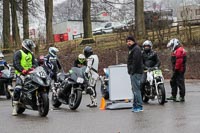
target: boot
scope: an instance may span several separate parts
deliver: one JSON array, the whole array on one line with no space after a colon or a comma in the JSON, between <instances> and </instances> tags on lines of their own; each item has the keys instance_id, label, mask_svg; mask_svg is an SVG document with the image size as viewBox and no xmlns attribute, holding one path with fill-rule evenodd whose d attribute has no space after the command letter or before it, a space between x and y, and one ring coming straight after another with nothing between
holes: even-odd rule
<instances>
[{"instance_id":1,"label":"boot","mask_svg":"<svg viewBox=\"0 0 200 133\"><path fill-rule=\"evenodd\" d=\"M97 107L97 101L96 103L97 99L95 97L91 96L90 95L91 101L91 103L86 106L92 108Z\"/></svg>"},{"instance_id":2,"label":"boot","mask_svg":"<svg viewBox=\"0 0 200 133\"><path fill-rule=\"evenodd\" d=\"M12 114L13 116L17 116L17 111L19 102L17 101L13 101L13 110Z\"/></svg>"},{"instance_id":3,"label":"boot","mask_svg":"<svg viewBox=\"0 0 200 133\"><path fill-rule=\"evenodd\" d=\"M10 85L8 85L8 90L11 96L12 98L13 96L13 91L14 91L12 86Z\"/></svg>"}]
</instances>

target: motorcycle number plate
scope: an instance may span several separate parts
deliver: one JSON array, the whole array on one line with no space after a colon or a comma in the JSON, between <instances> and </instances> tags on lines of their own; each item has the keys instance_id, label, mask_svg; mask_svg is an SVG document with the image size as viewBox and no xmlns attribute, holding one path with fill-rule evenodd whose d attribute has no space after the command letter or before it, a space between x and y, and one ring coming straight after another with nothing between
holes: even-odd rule
<instances>
[{"instance_id":1,"label":"motorcycle number plate","mask_svg":"<svg viewBox=\"0 0 200 133\"><path fill-rule=\"evenodd\" d=\"M162 71L160 70L155 70L153 71L154 77L162 76Z\"/></svg>"},{"instance_id":2,"label":"motorcycle number plate","mask_svg":"<svg viewBox=\"0 0 200 133\"><path fill-rule=\"evenodd\" d=\"M77 79L77 83L83 83L84 81L84 79L79 77Z\"/></svg>"}]
</instances>

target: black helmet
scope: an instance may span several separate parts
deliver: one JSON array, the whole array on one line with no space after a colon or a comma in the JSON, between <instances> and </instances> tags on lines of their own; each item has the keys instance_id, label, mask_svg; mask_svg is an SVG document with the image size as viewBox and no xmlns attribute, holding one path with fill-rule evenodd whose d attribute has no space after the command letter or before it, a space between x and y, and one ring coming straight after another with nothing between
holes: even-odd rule
<instances>
[{"instance_id":1,"label":"black helmet","mask_svg":"<svg viewBox=\"0 0 200 133\"><path fill-rule=\"evenodd\" d=\"M88 58L91 54L92 56L93 52L92 47L88 46L86 46L83 51L86 58Z\"/></svg>"},{"instance_id":2,"label":"black helmet","mask_svg":"<svg viewBox=\"0 0 200 133\"><path fill-rule=\"evenodd\" d=\"M23 39L22 46L24 48L30 52L32 52L32 49L35 48L35 43L31 40L29 39L25 39L24 41Z\"/></svg>"}]
</instances>

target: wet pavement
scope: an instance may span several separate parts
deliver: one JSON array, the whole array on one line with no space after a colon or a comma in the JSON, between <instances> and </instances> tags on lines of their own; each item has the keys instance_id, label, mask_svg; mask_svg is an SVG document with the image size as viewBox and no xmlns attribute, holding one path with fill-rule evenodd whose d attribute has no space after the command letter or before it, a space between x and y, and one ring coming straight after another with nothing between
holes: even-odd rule
<instances>
[{"instance_id":1,"label":"wet pavement","mask_svg":"<svg viewBox=\"0 0 200 133\"><path fill-rule=\"evenodd\" d=\"M70 110L67 105L62 105L60 109L54 110L50 107L51 108L47 117L40 118L37 111L26 110L23 115L15 116L11 116L12 107L11 106L11 101L7 100L2 96L0 96L0 133L66 133L196 133L200 131L200 80L187 80L186 85L186 102L182 103L178 103L170 101L163 106L159 105L157 101L150 101L149 104L144 104L144 112L134 113L129 109L117 110L100 110L97 108L93 108L91 109L86 107L89 101L89 96L84 94L80 107L75 111ZM167 97L170 96L170 92L169 81L166 81L165 86L167 93ZM100 93L98 96L98 104L100 101Z\"/></svg>"}]
</instances>

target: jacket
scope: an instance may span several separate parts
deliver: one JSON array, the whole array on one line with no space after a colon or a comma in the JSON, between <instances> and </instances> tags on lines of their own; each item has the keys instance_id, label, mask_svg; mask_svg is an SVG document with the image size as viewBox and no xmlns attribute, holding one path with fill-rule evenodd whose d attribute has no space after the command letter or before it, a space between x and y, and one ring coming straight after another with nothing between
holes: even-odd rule
<instances>
[{"instance_id":1,"label":"jacket","mask_svg":"<svg viewBox=\"0 0 200 133\"><path fill-rule=\"evenodd\" d=\"M160 63L161 64L158 56L156 52L152 50L148 52L143 51L142 54L144 68L145 70L149 68L158 67L160 67Z\"/></svg>"},{"instance_id":2,"label":"jacket","mask_svg":"<svg viewBox=\"0 0 200 133\"><path fill-rule=\"evenodd\" d=\"M136 44L132 45L130 48L129 46L129 50L127 62L128 74L132 74L130 75L137 74L142 74L143 72L143 68L142 57L141 48Z\"/></svg>"},{"instance_id":3,"label":"jacket","mask_svg":"<svg viewBox=\"0 0 200 133\"><path fill-rule=\"evenodd\" d=\"M186 63L187 57L185 49L181 46L179 47L174 51L172 52L171 59L173 71L184 72L185 72L186 68Z\"/></svg>"}]
</instances>

